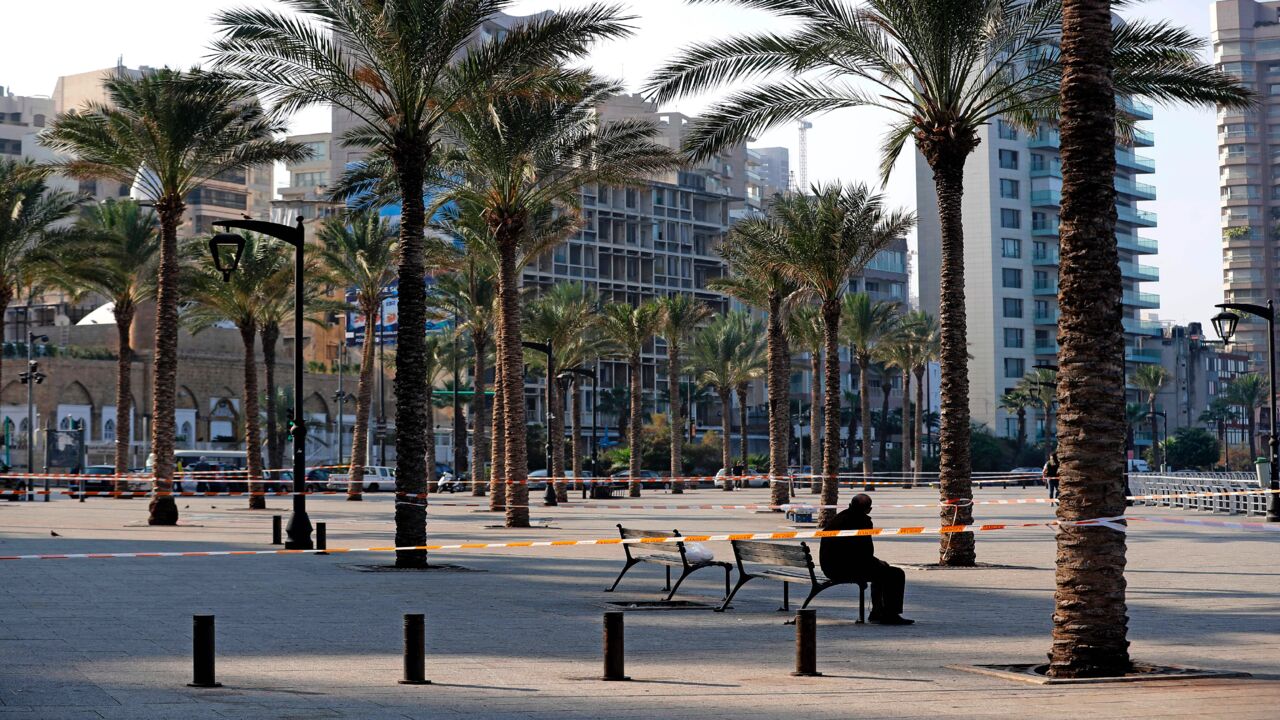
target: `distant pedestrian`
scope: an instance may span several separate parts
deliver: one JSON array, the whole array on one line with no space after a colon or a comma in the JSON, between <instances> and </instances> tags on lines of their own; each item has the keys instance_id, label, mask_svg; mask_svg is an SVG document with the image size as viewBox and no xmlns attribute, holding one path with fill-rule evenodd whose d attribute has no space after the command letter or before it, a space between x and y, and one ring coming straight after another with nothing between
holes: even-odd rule
<instances>
[{"instance_id":1,"label":"distant pedestrian","mask_svg":"<svg viewBox=\"0 0 1280 720\"><path fill-rule=\"evenodd\" d=\"M1050 499L1056 499L1059 494L1059 482L1058 478L1059 466L1059 462L1055 451L1050 453L1049 457L1043 468L1042 476L1048 486Z\"/></svg>"}]
</instances>

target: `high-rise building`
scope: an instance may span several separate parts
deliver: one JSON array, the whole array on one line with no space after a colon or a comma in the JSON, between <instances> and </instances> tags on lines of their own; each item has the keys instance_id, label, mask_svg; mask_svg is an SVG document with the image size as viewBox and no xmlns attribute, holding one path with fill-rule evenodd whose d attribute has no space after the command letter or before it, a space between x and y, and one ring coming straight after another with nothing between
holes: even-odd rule
<instances>
[{"instance_id":1,"label":"high-rise building","mask_svg":"<svg viewBox=\"0 0 1280 720\"><path fill-rule=\"evenodd\" d=\"M746 197L747 207L753 211L759 211L766 207L770 198L789 189L790 167L789 150L784 147L769 147L765 148L747 148L747 168Z\"/></svg>"},{"instance_id":2,"label":"high-rise building","mask_svg":"<svg viewBox=\"0 0 1280 720\"><path fill-rule=\"evenodd\" d=\"M1219 110L1218 123L1224 295L1226 301L1261 304L1276 296L1280 280L1280 248L1277 227L1280 222L1280 101L1280 2L1256 2L1252 0L1220 0L1213 4L1211 22L1214 57L1219 69L1232 74L1262 97L1261 102L1246 109ZM1265 367L1267 324L1249 315L1240 321L1235 342L1248 351L1258 367Z\"/></svg>"},{"instance_id":3,"label":"high-rise building","mask_svg":"<svg viewBox=\"0 0 1280 720\"><path fill-rule=\"evenodd\" d=\"M1000 397L1037 366L1057 364L1058 229L1062 179L1058 129L1046 121L1030 134L999 118L981 129L978 149L968 157L964 179L966 192L963 201L965 282L971 416L975 422L984 423L998 435L1015 436L1017 419L999 408ZM1155 214L1138 208L1138 203L1155 199L1155 187L1137 180L1138 176L1154 172L1154 162L1127 145L1116 146L1116 236L1124 288L1123 307L1127 363L1159 363L1160 351L1143 346L1143 340L1161 336L1161 324L1142 319L1141 310L1159 307L1158 295L1142 291L1143 283L1159 280L1158 269L1139 260L1158 251L1156 241L1138 233L1157 224ZM920 303L929 313L938 313L941 260L941 233L932 174L923 157L917 152L917 183ZM1136 123L1153 118L1151 106L1123 98L1118 109ZM1132 145L1141 148L1153 145L1152 133L1135 126Z\"/></svg>"}]
</instances>

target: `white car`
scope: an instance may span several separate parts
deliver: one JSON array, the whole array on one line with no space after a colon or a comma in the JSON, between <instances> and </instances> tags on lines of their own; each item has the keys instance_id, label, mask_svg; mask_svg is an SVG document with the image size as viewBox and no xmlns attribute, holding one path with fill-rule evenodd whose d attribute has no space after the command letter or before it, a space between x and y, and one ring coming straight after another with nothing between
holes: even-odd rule
<instances>
[{"instance_id":1,"label":"white car","mask_svg":"<svg viewBox=\"0 0 1280 720\"><path fill-rule=\"evenodd\" d=\"M769 487L770 483L767 473L760 473L755 467L748 467L744 472L741 479L737 481L734 487ZM726 477L733 477L730 470L722 467L717 473L713 482L714 487L723 488Z\"/></svg>"},{"instance_id":2,"label":"white car","mask_svg":"<svg viewBox=\"0 0 1280 720\"><path fill-rule=\"evenodd\" d=\"M383 490L395 490L395 468L384 466L364 466L363 489L367 492L377 492ZM347 490L350 482L349 474L345 472L338 473L330 473L327 486L331 490L343 491Z\"/></svg>"}]
</instances>

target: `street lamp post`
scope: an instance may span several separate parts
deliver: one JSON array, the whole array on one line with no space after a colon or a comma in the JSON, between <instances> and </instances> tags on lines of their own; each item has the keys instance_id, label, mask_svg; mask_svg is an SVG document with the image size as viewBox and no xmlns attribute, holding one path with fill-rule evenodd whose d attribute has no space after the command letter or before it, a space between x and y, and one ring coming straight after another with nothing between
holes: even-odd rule
<instances>
[{"instance_id":1,"label":"street lamp post","mask_svg":"<svg viewBox=\"0 0 1280 720\"><path fill-rule=\"evenodd\" d=\"M1256 316L1267 322L1267 355L1269 378L1270 435L1268 440L1270 473L1269 483L1270 495L1266 517L1266 522L1280 522L1280 441L1277 437L1277 419L1275 345L1275 319L1274 304L1272 300L1268 300L1265 306L1242 303L1226 303L1215 305L1225 311L1213 317L1212 322L1216 332L1225 344L1229 344L1235 333L1239 320L1239 314L1226 311L1233 310Z\"/></svg>"},{"instance_id":2,"label":"street lamp post","mask_svg":"<svg viewBox=\"0 0 1280 720\"><path fill-rule=\"evenodd\" d=\"M459 316L455 307L453 317L454 332L453 343L453 365L452 369L453 383L453 455L452 460L455 485L460 484L463 465L465 461L466 431L466 422L463 416L459 392L460 388L460 354L458 345L459 335Z\"/></svg>"},{"instance_id":3,"label":"street lamp post","mask_svg":"<svg viewBox=\"0 0 1280 720\"><path fill-rule=\"evenodd\" d=\"M547 387L545 397L546 408L545 413L546 418L545 427L546 436L545 449L545 460L548 488L553 482L551 475L553 440L551 433L553 400L555 389L556 378L552 343L550 339L545 343L526 341L521 342L523 347L545 354L547 359L547 373L546 377ZM547 494L548 505L555 505L556 501L552 499L552 493Z\"/></svg>"},{"instance_id":4,"label":"street lamp post","mask_svg":"<svg viewBox=\"0 0 1280 720\"><path fill-rule=\"evenodd\" d=\"M40 384L46 379L46 375L38 370L39 365L33 356L35 342L42 342L47 343L49 339L47 335L36 335L28 329L27 338L27 371L20 373L20 380L27 388L27 413L28 417L27 448L26 454L28 479L27 485L28 493L28 502L33 500L30 490L33 484L29 475L34 471L34 434L35 430L33 392L34 385ZM44 501L48 502L50 497L49 491L49 479L46 475L44 479Z\"/></svg>"},{"instance_id":5,"label":"street lamp post","mask_svg":"<svg viewBox=\"0 0 1280 720\"><path fill-rule=\"evenodd\" d=\"M293 419L289 431L293 446L293 484L292 511L286 527L286 549L309 550L313 548L312 527L306 508L305 481L306 470L305 451L306 426L303 409L304 391L303 325L304 319L304 258L305 236L302 217L298 217L295 226L255 220L234 220L216 221L211 225L228 229L242 229L278 239L294 247L294 391ZM223 275L224 281L229 281L238 264L246 242L242 236L232 233L218 233L209 242L215 266Z\"/></svg>"}]
</instances>

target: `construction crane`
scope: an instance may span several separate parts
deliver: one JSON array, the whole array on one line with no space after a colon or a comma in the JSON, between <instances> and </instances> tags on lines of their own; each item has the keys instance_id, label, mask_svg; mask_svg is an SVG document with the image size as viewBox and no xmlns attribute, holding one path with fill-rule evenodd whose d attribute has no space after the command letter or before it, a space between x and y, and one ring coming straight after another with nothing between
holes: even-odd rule
<instances>
[{"instance_id":1,"label":"construction crane","mask_svg":"<svg viewBox=\"0 0 1280 720\"><path fill-rule=\"evenodd\" d=\"M813 126L811 122L802 119L798 121L799 141L799 171L798 184L801 191L807 193L809 189L808 168L808 152L807 133Z\"/></svg>"}]
</instances>

